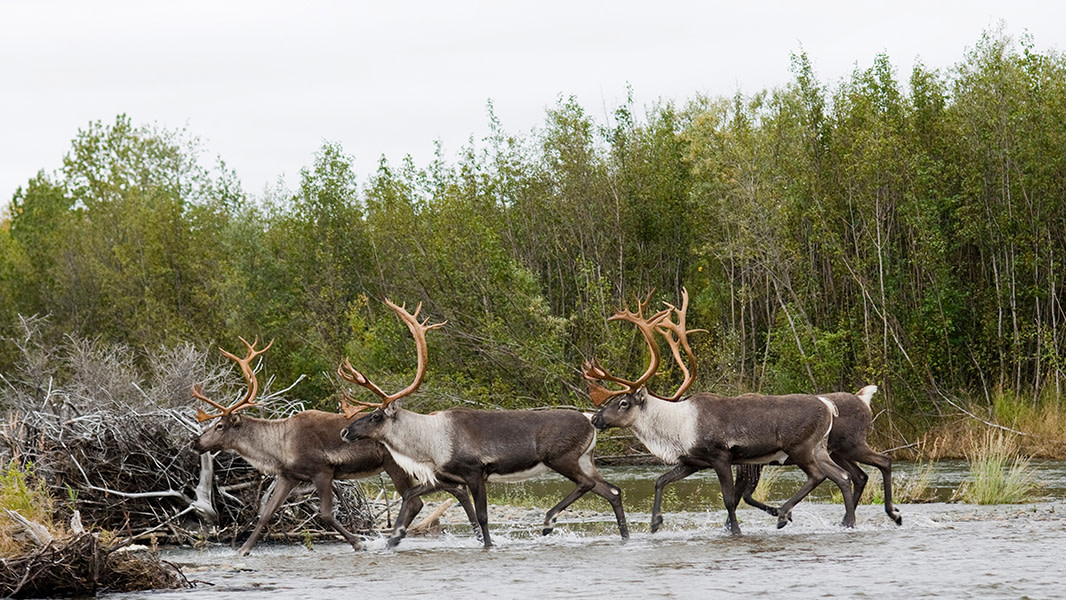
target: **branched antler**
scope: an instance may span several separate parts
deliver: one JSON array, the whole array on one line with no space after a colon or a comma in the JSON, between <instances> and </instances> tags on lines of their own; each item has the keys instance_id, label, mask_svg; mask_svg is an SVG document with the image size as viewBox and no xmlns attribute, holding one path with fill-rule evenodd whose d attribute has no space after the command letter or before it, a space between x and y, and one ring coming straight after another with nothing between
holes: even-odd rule
<instances>
[{"instance_id":1,"label":"branched antler","mask_svg":"<svg viewBox=\"0 0 1066 600\"><path fill-rule=\"evenodd\" d=\"M666 340L672 355L684 375L683 381L673 395L668 397L656 396L665 400L676 401L684 394L694 381L697 363L697 359L690 346L687 337L689 333L704 332L708 330L700 329L686 330L686 316L689 299L687 289L682 288L682 305L679 310L673 305L664 302L669 309L677 315L677 321L666 319L658 325L656 329ZM689 365L688 367L680 354L683 349Z\"/></svg>"},{"instance_id":2,"label":"branched antler","mask_svg":"<svg viewBox=\"0 0 1066 600\"><path fill-rule=\"evenodd\" d=\"M648 318L642 316L651 298L651 291L642 303L638 298L636 313L625 309L618 311L607 320L626 320L636 325L648 344L650 352L649 364L644 374L634 381L627 380L610 374L594 359L585 362L583 366L583 375L588 382L590 397L594 405L600 406L615 396L634 392L638 389L654 375L660 362L660 352L655 340L656 327L670 314L670 309L665 309ZM608 381L623 386L621 390L610 390L596 383L596 380Z\"/></svg>"},{"instance_id":3,"label":"branched antler","mask_svg":"<svg viewBox=\"0 0 1066 600\"><path fill-rule=\"evenodd\" d=\"M240 358L220 347L221 354L235 361L240 365L247 388L245 396L230 406L224 406L203 395L202 384L195 384L192 389L192 396L207 403L221 412L217 414L209 414L199 408L197 412L197 420L203 422L215 418L227 416L239 410L259 405L253 402L258 392L258 384L251 361L264 353L272 347L274 339L265 347L259 350L254 349L258 342L257 335L252 343L248 343L243 337L239 338L247 348L248 353L244 358Z\"/></svg>"},{"instance_id":4,"label":"branched antler","mask_svg":"<svg viewBox=\"0 0 1066 600\"><path fill-rule=\"evenodd\" d=\"M447 321L428 325L429 319L419 322L418 315L422 306L420 302L413 313L408 313L404 305L399 307L387 299L386 304L395 311L408 327L415 341L418 361L416 375L412 383L405 388L389 395L353 367L347 357L338 368L338 375L348 381L366 388L382 399L381 403L370 403L352 400L347 394L342 394L341 403L344 414L350 419L367 407L374 408L385 408L392 402L417 390L423 380L426 370L428 351L425 335L428 330L439 328L445 325ZM361 405L357 407L352 404Z\"/></svg>"},{"instance_id":5,"label":"branched antler","mask_svg":"<svg viewBox=\"0 0 1066 600\"><path fill-rule=\"evenodd\" d=\"M583 375L588 382L590 396L594 405L599 406L615 396L634 392L649 381L659 367L660 355L655 339L655 333L662 335L670 348L671 353L684 375L684 380L672 396L666 397L649 392L661 399L677 402L694 381L697 361L688 341L687 334L705 331L701 329L690 330L686 329L686 316L688 305L688 293L683 287L681 308L665 302L667 308L646 319L643 314L651 297L650 292L643 302L638 301L638 311L621 310L607 320L624 320L635 323L649 345L651 356L647 370L637 380L631 381L610 374L594 359L587 361L583 364ZM600 385L595 381L605 381L620 385L623 389L612 391ZM677 315L676 321L670 318L671 313ZM682 351L688 362L682 356Z\"/></svg>"}]
</instances>

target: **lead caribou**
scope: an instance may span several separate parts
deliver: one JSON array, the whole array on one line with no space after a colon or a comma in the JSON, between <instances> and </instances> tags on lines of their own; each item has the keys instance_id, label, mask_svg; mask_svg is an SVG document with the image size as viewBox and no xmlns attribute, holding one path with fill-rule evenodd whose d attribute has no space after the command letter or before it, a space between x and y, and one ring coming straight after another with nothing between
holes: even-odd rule
<instances>
[{"instance_id":1,"label":"lead caribou","mask_svg":"<svg viewBox=\"0 0 1066 600\"><path fill-rule=\"evenodd\" d=\"M629 427L653 454L675 468L656 479L650 530L656 531L662 526L661 503L664 486L704 469L713 468L718 477L727 514L727 526L732 534L741 533L735 512L742 492L735 485L731 466L741 464L796 464L806 473L807 479L800 489L779 508L777 527L784 527L788 522L792 508L828 476L841 490L845 505L844 526L854 526L856 501L846 472L831 460L825 444L838 410L827 397L802 394L775 396L749 394L738 397L729 397L703 392L682 397L695 378L695 358L688 343L685 316L689 299L684 291L681 309L668 304L666 309L646 318L643 314L650 297L639 303L637 311L620 310L608 320L626 320L637 326L650 349L649 364L644 374L634 381L611 375L594 359L585 363L583 369L593 403L601 408L591 420L595 428ZM660 354L655 337L657 331L664 335L685 376L684 381L675 393L667 398L648 391L647 383L658 369ZM622 388L611 391L596 381L609 382ZM694 367L688 370L682 361L682 349ZM676 322L668 317L677 314Z\"/></svg>"},{"instance_id":2,"label":"lead caribou","mask_svg":"<svg viewBox=\"0 0 1066 600\"><path fill-rule=\"evenodd\" d=\"M372 439L350 444L339 439L336 433L350 422L350 418L342 414L311 410L302 411L284 419L269 420L243 415L238 412L254 406L259 385L251 362L270 348L274 341L257 351L258 337L250 344L242 338L248 353L243 359L220 348L222 353L240 366L247 388L246 395L227 407L204 396L201 384L193 386L192 395L218 410L218 414L210 414L198 408L197 418L201 423L215 419L219 421L193 440L192 448L200 453L233 450L265 475L275 475L277 479L272 494L262 503L255 529L238 551L242 555L248 554L271 518L299 482L313 483L320 499L319 516L357 550L361 548L360 538L346 529L333 514L333 480L366 478L385 471L401 494L415 485L411 476L395 462L386 448ZM446 489L458 498L474 524L473 508L465 491L452 487ZM419 500L408 509L417 514L423 503Z\"/></svg>"},{"instance_id":3,"label":"lead caribou","mask_svg":"<svg viewBox=\"0 0 1066 600\"><path fill-rule=\"evenodd\" d=\"M619 489L602 478L592 459L596 433L586 416L574 410L558 409L538 411L490 411L456 408L433 414L420 414L401 408L398 401L415 390L421 382L426 368L426 331L445 325L440 323L430 325L417 319L421 304L411 313L387 300L388 304L407 325L416 343L418 366L414 383L397 393L387 394L352 367L347 359L339 369L344 378L371 391L382 400L377 404L362 403L376 409L343 429L341 438L354 442L369 439L381 441L389 450L398 464L419 480L419 484L405 491L393 534L386 544L392 548L403 539L416 511L415 507L420 497L448 486L465 486L473 496L476 515L485 548L491 546L487 513L486 483L494 481L520 481L550 468L573 481L577 488L546 513L542 533L551 533L557 514L590 490L604 498L612 505L622 539L629 536Z\"/></svg>"}]
</instances>

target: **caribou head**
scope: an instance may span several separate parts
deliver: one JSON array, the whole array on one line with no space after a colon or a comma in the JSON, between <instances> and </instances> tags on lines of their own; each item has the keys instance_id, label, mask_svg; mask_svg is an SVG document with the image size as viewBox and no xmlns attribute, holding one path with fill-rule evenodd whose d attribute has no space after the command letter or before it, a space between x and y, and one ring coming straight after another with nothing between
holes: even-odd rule
<instances>
[{"instance_id":1,"label":"caribou head","mask_svg":"<svg viewBox=\"0 0 1066 600\"><path fill-rule=\"evenodd\" d=\"M345 380L368 389L381 399L381 403L370 403L355 401L345 397L341 404L347 417L352 418L365 408L374 408L373 412L356 420L341 431L341 438L347 441L367 438L379 440L385 437L388 428L397 415L399 406L395 401L416 391L423 381L426 372L428 349L425 335L427 331L445 326L446 321L428 325L428 318L420 323L418 316L421 309L421 302L417 305L413 313L408 313L405 306L399 306L386 299L387 305L392 308L407 326L415 341L417 356L417 368L414 380L406 388L391 394L385 392L353 367L349 359L345 359L338 368L338 375ZM352 406L353 403L361 405L357 408Z\"/></svg>"},{"instance_id":2,"label":"caribou head","mask_svg":"<svg viewBox=\"0 0 1066 600\"><path fill-rule=\"evenodd\" d=\"M217 424L203 431L200 436L193 441L192 448L199 452L216 451L232 446L227 443L227 438L232 436L232 431L241 429L242 419L239 411L260 405L254 403L258 390L258 382L251 362L257 357L269 350L273 343L273 339L265 348L257 350L258 336L250 344L243 338L239 338L247 348L247 355L242 359L220 347L221 354L239 363L247 388L245 396L227 407L217 403L204 395L201 383L192 387L192 396L208 404L219 411L217 414L209 414L201 408L197 409L197 420L202 423L218 418Z\"/></svg>"},{"instance_id":3,"label":"caribou head","mask_svg":"<svg viewBox=\"0 0 1066 600\"><path fill-rule=\"evenodd\" d=\"M584 362L583 373L588 383L590 399L600 410L592 419L592 424L600 430L616 427L631 427L636 424L651 398L676 402L691 385L695 377L695 356L689 344L687 334L704 330L687 330L685 321L688 304L687 291L683 290L681 309L666 303L667 308L649 317L643 316L651 294L643 302L638 301L637 311L619 310L607 320L624 320L632 323L638 328L649 348L649 361L644 373L633 381L609 374L595 359ZM684 376L684 380L671 396L663 396L653 393L646 384L656 373L662 357L655 336L656 332L665 338L673 356ZM612 390L600 385L598 380L621 387ZM682 356L682 351L687 359L690 368ZM677 321L672 319L671 315L676 315Z\"/></svg>"}]
</instances>

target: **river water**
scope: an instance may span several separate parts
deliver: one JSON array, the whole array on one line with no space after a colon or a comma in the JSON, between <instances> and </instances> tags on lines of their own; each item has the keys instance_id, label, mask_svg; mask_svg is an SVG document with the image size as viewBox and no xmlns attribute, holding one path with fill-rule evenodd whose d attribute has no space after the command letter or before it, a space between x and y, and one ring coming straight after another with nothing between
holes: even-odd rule
<instances>
[{"instance_id":1,"label":"river water","mask_svg":"<svg viewBox=\"0 0 1066 600\"><path fill-rule=\"evenodd\" d=\"M856 529L840 528L843 506L830 501L827 483L793 511L794 522L779 531L774 518L752 509L739 509L743 536L729 536L722 527L725 518L713 474L698 474L680 483L666 496L664 530L648 533L651 483L666 467L604 468L604 477L623 488L632 539L622 542L606 502L596 496L561 514L557 530L546 538L538 534L544 511L569 490L569 484L557 476L545 476L524 484L510 484L490 509L490 526L496 546L485 551L471 535L462 513L453 507L442 520L446 531L439 536L408 537L394 550L385 549L384 538L371 538L360 553L343 543L259 544L248 557L238 557L230 547L162 550L163 558L179 564L197 587L187 590L113 595L108 598L198 599L309 598L363 597L370 598L724 598L728 596L751 598L1066 598L1066 462L1035 463L1041 488L1034 502L1017 505L978 506L948 501L966 473L965 463L937 463L930 478L941 502L899 505L905 522L900 528L889 521L880 505L860 504ZM799 481L787 471L773 483L783 498ZM902 464L896 469L903 481L917 466ZM503 505L509 496L528 506L533 499L534 509Z\"/></svg>"}]
</instances>

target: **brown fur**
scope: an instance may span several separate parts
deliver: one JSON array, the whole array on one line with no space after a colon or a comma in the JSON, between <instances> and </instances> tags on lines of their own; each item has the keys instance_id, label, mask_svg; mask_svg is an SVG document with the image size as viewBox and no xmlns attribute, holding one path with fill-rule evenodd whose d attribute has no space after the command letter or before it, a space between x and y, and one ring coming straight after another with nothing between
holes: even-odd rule
<instances>
[{"instance_id":1,"label":"brown fur","mask_svg":"<svg viewBox=\"0 0 1066 600\"><path fill-rule=\"evenodd\" d=\"M839 412L826 444L831 458L851 475L854 499L859 502L869 477L856 463L872 465L882 471L885 513L899 526L903 519L893 503L891 466L893 460L886 454L875 452L867 443L867 438L872 428L873 414L870 406L855 394L844 392L838 392L823 395L835 404ZM737 466L737 484L743 491L744 502L777 517L778 510L755 500L752 496L761 475L761 465Z\"/></svg>"},{"instance_id":2,"label":"brown fur","mask_svg":"<svg viewBox=\"0 0 1066 600\"><path fill-rule=\"evenodd\" d=\"M394 403L356 421L345 429L343 437L354 442L369 439L379 440L405 458L395 457L398 462L409 461L431 471L429 479L405 492L393 536L388 543L393 547L401 541L416 512L414 503L423 495L436 491L449 484L465 486L473 496L476 515L486 548L492 545L488 530L486 484L492 476L521 475L543 464L577 484L575 490L550 510L545 517L543 533L550 533L556 515L589 491L604 497L614 509L621 536L627 539L628 533L619 489L604 480L592 461L591 450L595 440L595 431L586 417L577 411L560 409L540 411L486 411L457 408L429 415L403 410Z\"/></svg>"},{"instance_id":3,"label":"brown fur","mask_svg":"<svg viewBox=\"0 0 1066 600\"><path fill-rule=\"evenodd\" d=\"M392 480L398 492L402 494L414 485L412 478L394 462L388 450L379 443L369 440L349 444L341 439L340 432L350 421L343 415L312 410L297 413L285 419L267 420L234 413L220 418L193 441L192 448L199 452L233 450L264 474L278 476L274 493L264 502L252 534L239 550L240 555L247 554L255 544L265 526L296 485L301 482L313 483L320 498L319 517L337 531L357 550L361 548L360 538L348 531L333 515L333 480L358 479L386 472ZM473 511L467 494L462 490L447 488L458 498L474 523ZM411 510L416 514L423 506L419 498Z\"/></svg>"}]
</instances>

